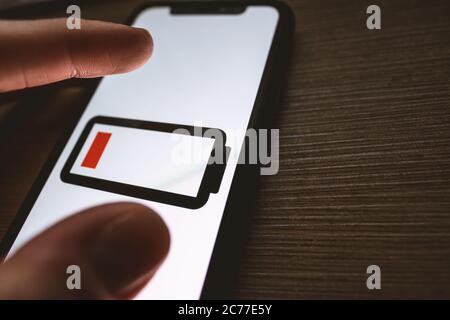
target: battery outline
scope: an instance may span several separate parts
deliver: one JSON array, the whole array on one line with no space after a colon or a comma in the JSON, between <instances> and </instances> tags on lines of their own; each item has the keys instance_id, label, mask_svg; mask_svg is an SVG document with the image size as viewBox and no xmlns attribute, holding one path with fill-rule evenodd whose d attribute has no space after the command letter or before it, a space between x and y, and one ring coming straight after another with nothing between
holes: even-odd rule
<instances>
[{"instance_id":1,"label":"battery outline","mask_svg":"<svg viewBox=\"0 0 450 320\"><path fill-rule=\"evenodd\" d=\"M89 188L156 202L192 209L196 209L200 208L206 204L211 193L217 193L219 190L230 152L230 147L226 146L226 135L224 131L219 129L167 123L122 118L102 116L96 116L88 121L70 154L61 172L60 177L63 182ZM196 197L165 191L119 182L73 173L70 172L84 145L95 124L101 124L106 125L171 133L177 130L177 134L183 134L200 137L204 138L204 132L213 130L222 135L222 139L217 139L213 136L208 135L208 138L214 138L214 142L210 157L218 150L221 150L225 158L219 163L209 161L203 174L198 192Z\"/></svg>"}]
</instances>

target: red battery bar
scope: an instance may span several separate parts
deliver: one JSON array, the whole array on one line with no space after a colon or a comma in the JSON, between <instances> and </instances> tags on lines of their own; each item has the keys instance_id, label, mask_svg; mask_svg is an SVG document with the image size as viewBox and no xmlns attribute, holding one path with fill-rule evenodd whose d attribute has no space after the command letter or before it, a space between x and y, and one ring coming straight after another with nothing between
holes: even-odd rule
<instances>
[{"instance_id":1,"label":"red battery bar","mask_svg":"<svg viewBox=\"0 0 450 320\"><path fill-rule=\"evenodd\" d=\"M105 132L98 132L83 161L81 165L83 167L95 169L96 168L105 149L112 134Z\"/></svg>"}]
</instances>

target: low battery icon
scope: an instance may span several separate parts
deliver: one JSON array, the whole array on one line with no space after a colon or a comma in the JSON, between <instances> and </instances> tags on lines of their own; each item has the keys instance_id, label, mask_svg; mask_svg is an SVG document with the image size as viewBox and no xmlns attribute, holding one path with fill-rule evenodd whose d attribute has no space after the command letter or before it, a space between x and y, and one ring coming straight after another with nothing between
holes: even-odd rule
<instances>
[{"instance_id":1,"label":"low battery icon","mask_svg":"<svg viewBox=\"0 0 450 320\"><path fill-rule=\"evenodd\" d=\"M95 189L168 204L194 209L202 207L207 201L211 193L218 193L230 148L225 146L226 136L222 130L209 128L201 128L192 126L99 116L92 119L88 122L70 155L61 173L61 178L64 182ZM188 147L198 151L194 154L195 158L188 161L177 161L175 148ZM216 132L205 136L204 132ZM223 155L222 159L216 155Z\"/></svg>"}]
</instances>

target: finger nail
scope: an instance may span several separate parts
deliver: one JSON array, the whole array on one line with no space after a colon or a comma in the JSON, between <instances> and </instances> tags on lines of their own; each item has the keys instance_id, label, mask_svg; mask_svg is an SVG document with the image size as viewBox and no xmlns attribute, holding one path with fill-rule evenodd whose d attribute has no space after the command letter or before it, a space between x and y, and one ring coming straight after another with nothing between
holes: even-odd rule
<instances>
[{"instance_id":1,"label":"finger nail","mask_svg":"<svg viewBox=\"0 0 450 320\"><path fill-rule=\"evenodd\" d=\"M89 253L97 277L108 291L114 296L121 297L139 288L152 277L166 256L170 245L170 238L166 225L156 213L144 206L129 204L123 206L123 213L103 227L93 241Z\"/></svg>"}]
</instances>

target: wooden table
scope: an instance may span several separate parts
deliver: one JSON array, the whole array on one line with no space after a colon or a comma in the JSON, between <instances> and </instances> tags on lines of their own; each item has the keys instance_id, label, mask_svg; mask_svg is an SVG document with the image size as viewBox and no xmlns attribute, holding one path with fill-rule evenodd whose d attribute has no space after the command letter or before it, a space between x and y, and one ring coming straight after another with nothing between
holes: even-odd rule
<instances>
[{"instance_id":1,"label":"wooden table","mask_svg":"<svg viewBox=\"0 0 450 320\"><path fill-rule=\"evenodd\" d=\"M254 215L234 297L242 298L450 298L450 2L446 0L380 0L375 2L382 8L382 30L370 31L366 28L366 11L369 1L348 0L310 1L289 1L297 17L294 51L285 94L277 124L281 131L281 161L279 175L263 178L256 211ZM0 98L0 237L4 234L20 204L61 133L73 119L78 107L77 98L83 90L83 82L70 82L65 84L41 88ZM133 7L142 1L90 2L82 6L84 17L122 22ZM372 264L380 265L382 274L382 290L366 289L366 267ZM56 13L44 10L29 12L23 9L19 16L32 17L64 14L63 8Z\"/></svg>"}]
</instances>

